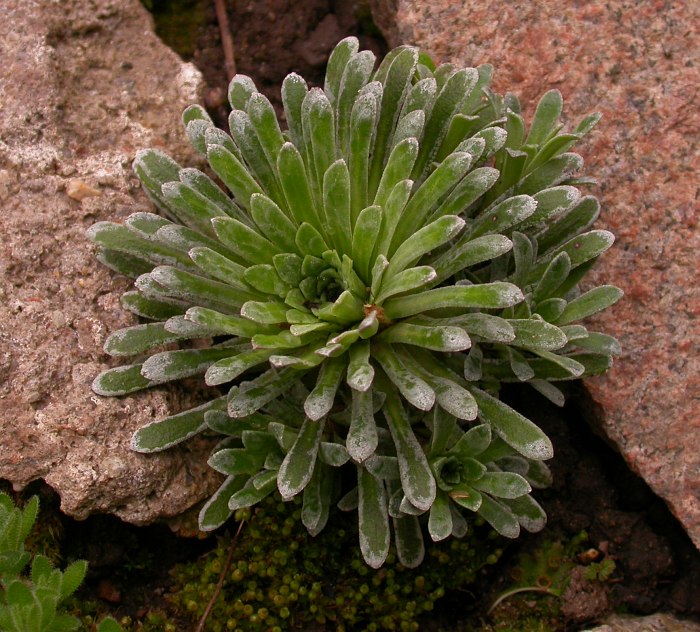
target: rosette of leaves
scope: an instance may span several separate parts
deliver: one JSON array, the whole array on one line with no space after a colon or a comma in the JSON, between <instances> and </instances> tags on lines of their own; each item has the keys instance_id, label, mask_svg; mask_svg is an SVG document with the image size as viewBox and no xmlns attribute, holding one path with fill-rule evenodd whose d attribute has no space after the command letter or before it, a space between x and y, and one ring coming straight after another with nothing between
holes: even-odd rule
<instances>
[{"instance_id":1,"label":"rosette of leaves","mask_svg":"<svg viewBox=\"0 0 700 632\"><path fill-rule=\"evenodd\" d=\"M543 96L527 131L516 99L490 93L491 67L434 66L428 57L405 45L389 53L375 70L374 55L351 38L341 41L330 57L324 88L308 88L301 76L290 74L281 87L287 131L281 129L271 105L247 76L237 75L230 84L230 134L216 128L202 107L190 106L182 117L192 145L207 159L212 175L179 165L157 150L141 151L134 169L162 214L135 213L122 224L100 222L88 231L106 265L135 279L135 289L122 296L123 307L150 321L110 335L104 349L113 356L136 356L135 363L105 371L92 384L98 395L121 395L180 378L202 375L214 394L208 403L141 428L134 436L133 448L144 453L162 450L205 430L227 435L209 460L227 479L199 515L202 529L215 529L235 510L253 505L277 488L285 500L303 493L303 522L313 535L323 529L332 503L358 509L361 547L369 565L381 566L389 548L391 520L402 561L413 566L422 559L421 515L426 514L430 536L435 540L465 532L462 510L477 512L503 534L514 538L522 527L535 530L544 524L543 512L529 494L532 483L544 480L553 445L533 422L498 400L501 382L526 382L560 405L564 397L553 382L600 373L608 368L618 343L576 322L614 303L622 293L609 285L580 293L576 284L614 240L610 232L589 229L599 212L598 202L575 187L583 159L569 150L599 119L589 116L572 133L560 131L561 96L556 90ZM185 343L181 349L161 350L168 343Z\"/></svg>"}]
</instances>

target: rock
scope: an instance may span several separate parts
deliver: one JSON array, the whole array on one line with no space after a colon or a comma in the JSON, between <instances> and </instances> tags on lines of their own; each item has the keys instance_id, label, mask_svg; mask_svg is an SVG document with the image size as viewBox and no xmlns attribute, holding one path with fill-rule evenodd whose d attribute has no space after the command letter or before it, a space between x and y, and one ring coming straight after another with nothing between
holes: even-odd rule
<instances>
[{"instance_id":1,"label":"rock","mask_svg":"<svg viewBox=\"0 0 700 632\"><path fill-rule=\"evenodd\" d=\"M589 324L618 338L624 351L609 374L587 382L603 432L617 445L627 461L667 503L700 548L700 365L700 230L698 226L698 187L696 173L700 111L695 101L700 78L700 39L697 34L700 6L688 0L676 3L644 1L632 3L619 1L575 3L478 0L421 2L417 0L371 0L373 12L391 45L416 43L440 61L469 65L492 63L495 69L494 89L517 93L530 115L540 94L554 87L564 93L565 115L572 124L591 111L601 111L604 119L578 150L586 160L586 171L602 183L595 192L602 204L600 228L609 228L617 235L617 244L603 257L591 278L593 284L611 283L624 289L626 298Z\"/></svg>"},{"instance_id":2,"label":"rock","mask_svg":"<svg viewBox=\"0 0 700 632\"><path fill-rule=\"evenodd\" d=\"M129 450L130 435L143 424L188 406L198 394L164 388L121 399L100 398L89 387L96 374L114 363L100 350L107 334L137 321L119 307L119 297L130 283L97 263L84 231L98 220L121 220L132 211L152 209L130 168L137 149L150 146L163 148L185 163L194 161L179 120L182 109L198 99L202 83L198 70L183 62L157 39L149 16L138 0L4 0L0 33L4 61L0 68L3 115L0 119L0 201L3 211L0 233L0 474L18 489L41 477L60 494L64 512L81 519L94 512L109 512L136 524L181 513L215 490L216 478L206 464L207 442L200 441L162 455L142 456Z\"/></svg>"},{"instance_id":3,"label":"rock","mask_svg":"<svg viewBox=\"0 0 700 632\"><path fill-rule=\"evenodd\" d=\"M586 632L700 632L700 624L688 621L679 620L671 615L665 614L657 614L649 616L640 617L613 615L600 625L590 629Z\"/></svg>"}]
</instances>

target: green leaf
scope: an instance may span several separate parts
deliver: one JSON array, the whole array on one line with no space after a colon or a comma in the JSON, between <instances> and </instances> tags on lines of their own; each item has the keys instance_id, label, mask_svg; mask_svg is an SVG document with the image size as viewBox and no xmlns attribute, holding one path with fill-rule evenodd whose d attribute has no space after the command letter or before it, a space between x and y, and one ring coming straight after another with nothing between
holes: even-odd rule
<instances>
[{"instance_id":1,"label":"green leaf","mask_svg":"<svg viewBox=\"0 0 700 632\"><path fill-rule=\"evenodd\" d=\"M450 510L450 505L449 498L445 492L438 490L435 500L430 509L428 524L428 531L432 540L436 542L443 540L451 535L453 526L452 514Z\"/></svg>"},{"instance_id":2,"label":"green leaf","mask_svg":"<svg viewBox=\"0 0 700 632\"><path fill-rule=\"evenodd\" d=\"M471 155L461 152L455 152L449 156L439 165L413 194L401 215L401 220L396 228L389 253L393 254L403 243L426 223L427 218L431 217L442 200L464 176L471 166Z\"/></svg>"},{"instance_id":3,"label":"green leaf","mask_svg":"<svg viewBox=\"0 0 700 632\"><path fill-rule=\"evenodd\" d=\"M383 171L373 203L375 205L384 206L393 188L400 182L409 178L419 150L419 144L416 138L407 138L394 146L390 154Z\"/></svg>"},{"instance_id":4,"label":"green leaf","mask_svg":"<svg viewBox=\"0 0 700 632\"><path fill-rule=\"evenodd\" d=\"M311 185L308 179L302 156L297 148L292 143L287 142L282 147L277 158L277 168L283 192L294 223L298 226L304 223L315 225L319 224L315 203L313 199Z\"/></svg>"},{"instance_id":5,"label":"green leaf","mask_svg":"<svg viewBox=\"0 0 700 632\"><path fill-rule=\"evenodd\" d=\"M537 284L533 293L533 301L537 304L553 295L569 275L571 268L571 262L567 252L561 252L550 261Z\"/></svg>"},{"instance_id":6,"label":"green leaf","mask_svg":"<svg viewBox=\"0 0 700 632\"><path fill-rule=\"evenodd\" d=\"M274 109L267 98L259 92L254 92L249 99L246 108L247 113L258 140L264 152L268 162L272 165L274 165L280 149L285 141L281 132Z\"/></svg>"},{"instance_id":7,"label":"green leaf","mask_svg":"<svg viewBox=\"0 0 700 632\"><path fill-rule=\"evenodd\" d=\"M304 411L309 419L316 421L328 414L333 406L337 390L342 378L347 364L347 359L343 356L332 358L323 363L317 380L316 385L304 402Z\"/></svg>"},{"instance_id":8,"label":"green leaf","mask_svg":"<svg viewBox=\"0 0 700 632\"><path fill-rule=\"evenodd\" d=\"M264 324L274 324L286 322L286 315L288 308L284 303L269 301L249 301L244 304L241 309L241 315L257 323Z\"/></svg>"},{"instance_id":9,"label":"green leaf","mask_svg":"<svg viewBox=\"0 0 700 632\"><path fill-rule=\"evenodd\" d=\"M226 403L226 397L219 397L199 406L175 415L147 424L135 432L131 441L131 448L137 452L146 453L161 451L179 443L193 436L206 428L204 416L207 411L214 410L224 410Z\"/></svg>"},{"instance_id":10,"label":"green leaf","mask_svg":"<svg viewBox=\"0 0 700 632\"><path fill-rule=\"evenodd\" d=\"M552 363L561 367L569 374L569 379L581 377L585 371L585 366L574 359L573 358L537 349L532 349L533 353Z\"/></svg>"},{"instance_id":11,"label":"green leaf","mask_svg":"<svg viewBox=\"0 0 700 632\"><path fill-rule=\"evenodd\" d=\"M151 386L156 383L142 376L141 371L142 363L134 364L117 367L105 371L98 375L94 380L91 387L96 394L103 396L116 396L128 394Z\"/></svg>"},{"instance_id":12,"label":"green leaf","mask_svg":"<svg viewBox=\"0 0 700 632\"><path fill-rule=\"evenodd\" d=\"M258 264L245 269L244 276L246 283L259 292L276 297L284 299L292 287L284 282L279 276L274 266L267 264Z\"/></svg>"},{"instance_id":13,"label":"green leaf","mask_svg":"<svg viewBox=\"0 0 700 632\"><path fill-rule=\"evenodd\" d=\"M471 346L471 341L467 333L459 327L447 326L427 326L417 325L401 322L386 328L375 340L387 343L396 343L413 345L437 351L448 352L464 351Z\"/></svg>"},{"instance_id":14,"label":"green leaf","mask_svg":"<svg viewBox=\"0 0 700 632\"><path fill-rule=\"evenodd\" d=\"M148 149L137 152L133 165L134 170L152 201L162 210L170 215L168 207L162 196L161 187L164 183L178 180L180 166L168 156L156 150Z\"/></svg>"},{"instance_id":15,"label":"green leaf","mask_svg":"<svg viewBox=\"0 0 700 632\"><path fill-rule=\"evenodd\" d=\"M399 463L400 477L403 490L410 503L422 511L427 511L435 500L436 492L436 483L425 455L413 432L400 399L392 388L388 391L383 411L394 442Z\"/></svg>"},{"instance_id":16,"label":"green leaf","mask_svg":"<svg viewBox=\"0 0 700 632\"><path fill-rule=\"evenodd\" d=\"M525 194L532 195L547 188L558 185L564 182L582 168L583 160L578 154L572 153L565 153L551 159L544 164L533 171L518 183L514 191L515 194Z\"/></svg>"},{"instance_id":17,"label":"green leaf","mask_svg":"<svg viewBox=\"0 0 700 632\"><path fill-rule=\"evenodd\" d=\"M415 47L400 47L388 66L384 62L374 77L383 84L383 95L377 127L369 179L369 195L372 200L378 187L391 141L391 135L394 129L399 113L399 109L411 84L411 79L416 68L418 53Z\"/></svg>"},{"instance_id":18,"label":"green leaf","mask_svg":"<svg viewBox=\"0 0 700 632\"><path fill-rule=\"evenodd\" d=\"M544 321L533 318L527 319L509 319L508 321L515 333L515 338L511 343L511 345L532 349L551 351L564 347L568 342L567 337L560 328Z\"/></svg>"},{"instance_id":19,"label":"green leaf","mask_svg":"<svg viewBox=\"0 0 700 632\"><path fill-rule=\"evenodd\" d=\"M485 472L481 477L473 481L472 485L475 489L500 498L515 499L527 494L532 490L526 479L518 474L511 472Z\"/></svg>"},{"instance_id":20,"label":"green leaf","mask_svg":"<svg viewBox=\"0 0 700 632\"><path fill-rule=\"evenodd\" d=\"M258 138L253 125L247 113L239 110L233 110L230 114L228 119L231 134L243 157L246 165L257 181L270 197L278 203L282 203L283 199L277 178L274 162L271 162Z\"/></svg>"},{"instance_id":21,"label":"green leaf","mask_svg":"<svg viewBox=\"0 0 700 632\"><path fill-rule=\"evenodd\" d=\"M427 121L422 141L421 152L413 173L413 180L420 181L426 169L430 167L430 162L438 152L448 131L452 117L461 110L462 105L478 81L478 72L472 68L465 68L453 73L447 81L440 88L432 107L430 116Z\"/></svg>"},{"instance_id":22,"label":"green leaf","mask_svg":"<svg viewBox=\"0 0 700 632\"><path fill-rule=\"evenodd\" d=\"M262 189L247 169L235 155L220 145L209 145L207 153L208 163L227 188L232 192L237 202L247 210L250 206L250 198L253 193L263 193Z\"/></svg>"},{"instance_id":23,"label":"green leaf","mask_svg":"<svg viewBox=\"0 0 700 632\"><path fill-rule=\"evenodd\" d=\"M334 111L328 98L320 88L312 88L306 96L302 105L302 125L307 148L307 163L310 176L310 183L314 199L317 203L321 202L322 183L324 175L333 162L337 159L336 152L335 119ZM321 226L317 218L312 223L316 229L321 230Z\"/></svg>"},{"instance_id":24,"label":"green leaf","mask_svg":"<svg viewBox=\"0 0 700 632\"><path fill-rule=\"evenodd\" d=\"M469 486L464 484L454 487L449 493L450 498L459 506L474 512L478 511L482 504L483 499L483 495Z\"/></svg>"},{"instance_id":25,"label":"green leaf","mask_svg":"<svg viewBox=\"0 0 700 632\"><path fill-rule=\"evenodd\" d=\"M470 171L455 187L440 205L431 217L431 221L446 215L462 215L482 196L494 185L499 176L499 171L491 167L483 167Z\"/></svg>"},{"instance_id":26,"label":"green leaf","mask_svg":"<svg viewBox=\"0 0 700 632\"><path fill-rule=\"evenodd\" d=\"M501 501L515 516L521 526L529 532L534 533L541 531L545 527L547 519L546 514L542 507L529 495L524 495L515 499L502 499Z\"/></svg>"},{"instance_id":27,"label":"green leaf","mask_svg":"<svg viewBox=\"0 0 700 632\"><path fill-rule=\"evenodd\" d=\"M587 196L582 198L574 205L566 210L553 221L543 228L537 236L540 252L544 253L554 247L571 239L588 228L598 218L600 207L598 200L592 196Z\"/></svg>"},{"instance_id":28,"label":"green leaf","mask_svg":"<svg viewBox=\"0 0 700 632\"><path fill-rule=\"evenodd\" d=\"M557 325L565 325L572 322L586 318L591 315L603 310L617 302L623 296L623 292L617 287L608 285L604 285L592 289L573 300L569 302L563 312L557 320Z\"/></svg>"},{"instance_id":29,"label":"green leaf","mask_svg":"<svg viewBox=\"0 0 700 632\"><path fill-rule=\"evenodd\" d=\"M397 294L414 293L432 282L436 279L436 274L433 268L429 266L420 266L418 267L410 268L389 276L388 271L382 276L383 281L379 286L379 292L374 298L373 302L380 305L387 299Z\"/></svg>"},{"instance_id":30,"label":"green leaf","mask_svg":"<svg viewBox=\"0 0 700 632\"><path fill-rule=\"evenodd\" d=\"M575 344L579 347L591 352L608 355L618 355L622 352L619 342L614 338L605 334L597 332L587 332L586 337L576 339Z\"/></svg>"},{"instance_id":31,"label":"green leaf","mask_svg":"<svg viewBox=\"0 0 700 632\"><path fill-rule=\"evenodd\" d=\"M230 356L236 353L236 349L226 348L210 348L206 349L188 349L162 352L153 355L144 362L141 371L142 375L153 383L160 383L204 373L210 365L219 360Z\"/></svg>"},{"instance_id":32,"label":"green leaf","mask_svg":"<svg viewBox=\"0 0 700 632\"><path fill-rule=\"evenodd\" d=\"M369 206L361 211L355 224L352 235L352 256L358 276L367 284L370 279L370 267L374 261L373 256L376 242L381 228L383 217L383 212L381 207L377 206Z\"/></svg>"},{"instance_id":33,"label":"green leaf","mask_svg":"<svg viewBox=\"0 0 700 632\"><path fill-rule=\"evenodd\" d=\"M244 295L236 288L230 285L168 266L160 266L152 270L149 276L153 281L167 289L168 294L175 298L199 305L214 306L220 306L238 311L244 302Z\"/></svg>"},{"instance_id":34,"label":"green leaf","mask_svg":"<svg viewBox=\"0 0 700 632\"><path fill-rule=\"evenodd\" d=\"M356 37L346 37L335 46L328 60L324 83L324 90L329 101L335 105L338 103L343 77L347 71L347 67L351 59L358 54L359 43Z\"/></svg>"},{"instance_id":35,"label":"green leaf","mask_svg":"<svg viewBox=\"0 0 700 632\"><path fill-rule=\"evenodd\" d=\"M165 329L164 323L150 323L142 325L138 325L122 329L110 335L105 342L104 351L113 356L124 356L138 354L155 347L196 336L189 336L172 333ZM124 376L128 379L128 375Z\"/></svg>"},{"instance_id":36,"label":"green leaf","mask_svg":"<svg viewBox=\"0 0 700 632\"><path fill-rule=\"evenodd\" d=\"M331 503L331 496L333 489L334 477L333 470L317 459L311 479L304 489L303 494L303 505L301 515L302 522L313 538L322 531L326 524L329 516Z\"/></svg>"},{"instance_id":37,"label":"green leaf","mask_svg":"<svg viewBox=\"0 0 700 632\"><path fill-rule=\"evenodd\" d=\"M512 228L529 217L535 212L537 205L536 201L532 197L525 195L518 195L520 196L510 197L503 201L488 209L477 218L471 227L470 238L475 238L484 234L490 233L490 234L502 232Z\"/></svg>"},{"instance_id":38,"label":"green leaf","mask_svg":"<svg viewBox=\"0 0 700 632\"><path fill-rule=\"evenodd\" d=\"M477 401L479 408L479 415L483 422L490 424L494 432L517 451L528 458L536 460L546 460L553 457L553 447L547 435L532 422L502 402L476 387L469 386L470 391Z\"/></svg>"},{"instance_id":39,"label":"green leaf","mask_svg":"<svg viewBox=\"0 0 700 632\"><path fill-rule=\"evenodd\" d=\"M478 510L478 514L496 530L502 536L513 539L518 537L520 533L520 524L513 512L505 505L484 494L482 497L482 502Z\"/></svg>"},{"instance_id":40,"label":"green leaf","mask_svg":"<svg viewBox=\"0 0 700 632\"><path fill-rule=\"evenodd\" d=\"M96 254L97 260L110 269L118 273L131 278L135 278L150 271L153 267L153 264L141 258L124 253L98 247Z\"/></svg>"},{"instance_id":41,"label":"green leaf","mask_svg":"<svg viewBox=\"0 0 700 632\"><path fill-rule=\"evenodd\" d=\"M346 163L341 159L333 163L324 174L323 181L323 191L324 225L329 238L339 255L348 255L352 254L351 241L352 230L351 223L351 209L350 176Z\"/></svg>"},{"instance_id":42,"label":"green leaf","mask_svg":"<svg viewBox=\"0 0 700 632\"><path fill-rule=\"evenodd\" d=\"M45 579L48 579L54 569L49 558L43 555L36 555L32 561L30 576L32 583L37 584L41 582Z\"/></svg>"},{"instance_id":43,"label":"green leaf","mask_svg":"<svg viewBox=\"0 0 700 632\"><path fill-rule=\"evenodd\" d=\"M285 77L282 84L281 95L290 137L295 145L300 148L305 148L302 126L301 117L302 104L308 91L307 85L304 79L296 73L291 73Z\"/></svg>"},{"instance_id":44,"label":"green leaf","mask_svg":"<svg viewBox=\"0 0 700 632\"><path fill-rule=\"evenodd\" d=\"M425 549L421 527L417 517L413 516L405 516L398 518L393 518L395 538L398 559L403 566L410 569L418 567L424 559Z\"/></svg>"},{"instance_id":45,"label":"green leaf","mask_svg":"<svg viewBox=\"0 0 700 632\"><path fill-rule=\"evenodd\" d=\"M258 487L255 486L255 477L251 477L242 488L230 497L228 506L231 513L238 509L250 507L256 504L273 492L276 486L276 481L274 476L275 472L260 472L266 476L261 485L258 481Z\"/></svg>"},{"instance_id":46,"label":"green leaf","mask_svg":"<svg viewBox=\"0 0 700 632\"><path fill-rule=\"evenodd\" d=\"M88 565L85 560L78 560L67 566L62 575L60 596L61 600L65 599L76 591L86 576Z\"/></svg>"},{"instance_id":47,"label":"green leaf","mask_svg":"<svg viewBox=\"0 0 700 632\"><path fill-rule=\"evenodd\" d=\"M221 313L207 308L199 307L193 307L188 310L185 317L190 322L201 326L219 334L226 334L238 336L245 338L251 338L260 334L274 334L280 330L277 326L255 322L246 317L236 316Z\"/></svg>"},{"instance_id":48,"label":"green leaf","mask_svg":"<svg viewBox=\"0 0 700 632\"><path fill-rule=\"evenodd\" d=\"M232 218L216 218L212 222L215 231L219 239L246 261L251 264L272 263L272 257L281 252L281 245L273 243L263 236L259 232Z\"/></svg>"},{"instance_id":49,"label":"green leaf","mask_svg":"<svg viewBox=\"0 0 700 632\"><path fill-rule=\"evenodd\" d=\"M175 265L185 269L193 269L193 266L186 253L143 237L125 226L109 222L98 222L89 228L86 232L87 237L94 243L109 251L113 251L136 257L137 261L147 261L154 265ZM131 269L135 269L133 265L126 272L130 273Z\"/></svg>"},{"instance_id":50,"label":"green leaf","mask_svg":"<svg viewBox=\"0 0 700 632\"><path fill-rule=\"evenodd\" d=\"M539 145L545 142L551 135L554 131L562 111L562 98L561 93L557 90L550 90L542 96L537 106L529 132L524 144L529 145Z\"/></svg>"},{"instance_id":51,"label":"green leaf","mask_svg":"<svg viewBox=\"0 0 700 632\"><path fill-rule=\"evenodd\" d=\"M447 287L429 290L415 295L389 299L384 305L384 312L386 317L392 320L403 318L424 312L448 307L496 309L510 307L523 300L522 292L513 284L502 282L494 282L480 285Z\"/></svg>"},{"instance_id":52,"label":"green leaf","mask_svg":"<svg viewBox=\"0 0 700 632\"><path fill-rule=\"evenodd\" d=\"M374 369L369 361L370 347L370 342L359 342L350 347L350 355L347 373L347 383L354 390L363 392L369 390L373 381L374 375Z\"/></svg>"},{"instance_id":53,"label":"green leaf","mask_svg":"<svg viewBox=\"0 0 700 632\"><path fill-rule=\"evenodd\" d=\"M492 441L491 425L484 423L475 426L464 433L456 443L450 449L447 453L456 455L461 459L473 458L476 457L486 450Z\"/></svg>"},{"instance_id":54,"label":"green leaf","mask_svg":"<svg viewBox=\"0 0 700 632\"><path fill-rule=\"evenodd\" d=\"M295 243L303 255L315 257L321 257L329 248L320 232L309 223L303 223L296 232ZM302 273L304 273L304 267L302 267Z\"/></svg>"},{"instance_id":55,"label":"green leaf","mask_svg":"<svg viewBox=\"0 0 700 632\"><path fill-rule=\"evenodd\" d=\"M286 252L298 253L295 242L295 238L297 229L295 225L280 208L277 204L269 198L260 194L252 194L250 201L250 213L258 228L260 234Z\"/></svg>"},{"instance_id":56,"label":"green leaf","mask_svg":"<svg viewBox=\"0 0 700 632\"><path fill-rule=\"evenodd\" d=\"M527 283L533 283L540 279L551 261L561 253L566 253L570 260L572 269L594 259L607 250L614 241L614 236L609 231L601 230L593 230L573 238L541 258L532 270Z\"/></svg>"},{"instance_id":57,"label":"green leaf","mask_svg":"<svg viewBox=\"0 0 700 632\"><path fill-rule=\"evenodd\" d=\"M420 410L426 411L431 410L435 402L436 394L429 384L408 368L404 364L395 353L389 344L372 343L372 355L379 363L391 381L396 386L407 401Z\"/></svg>"},{"instance_id":58,"label":"green leaf","mask_svg":"<svg viewBox=\"0 0 700 632\"><path fill-rule=\"evenodd\" d=\"M100 623L97 629L97 632L123 632L123 629L116 620L111 617L105 617Z\"/></svg>"},{"instance_id":59,"label":"green leaf","mask_svg":"<svg viewBox=\"0 0 700 632\"><path fill-rule=\"evenodd\" d=\"M218 472L228 475L236 475L245 474L252 475L258 472L262 466L266 456L265 452L251 450L247 448L232 448L218 450L207 461L208 465Z\"/></svg>"},{"instance_id":60,"label":"green leaf","mask_svg":"<svg viewBox=\"0 0 700 632\"><path fill-rule=\"evenodd\" d=\"M212 386L223 384L229 382L238 377L247 370L260 364L268 360L270 356L275 352L271 349L253 349L240 352L234 356L220 360L209 367L206 372L205 377L205 381L207 385Z\"/></svg>"},{"instance_id":61,"label":"green leaf","mask_svg":"<svg viewBox=\"0 0 700 632\"><path fill-rule=\"evenodd\" d=\"M438 284L464 269L500 256L510 251L513 245L510 239L500 234L490 234L473 239L468 235L460 239L443 254L430 264L435 270L437 275L436 280Z\"/></svg>"},{"instance_id":62,"label":"green leaf","mask_svg":"<svg viewBox=\"0 0 700 632\"><path fill-rule=\"evenodd\" d=\"M192 168L180 169L179 175L180 181L187 185L197 192L205 197L216 205L221 211L230 216L238 219L242 219L243 215L241 210L215 182L207 175L197 169ZM220 130L215 131L220 132L230 141L230 146L234 146L231 138ZM207 133L207 138L210 138L211 134ZM217 128L210 128L211 131Z\"/></svg>"},{"instance_id":63,"label":"green leaf","mask_svg":"<svg viewBox=\"0 0 700 632\"><path fill-rule=\"evenodd\" d=\"M416 263L426 254L449 242L462 230L465 224L464 220L454 215L444 216L425 226L413 234L403 243L399 246L391 257L386 273L386 277L391 277Z\"/></svg>"},{"instance_id":64,"label":"green leaf","mask_svg":"<svg viewBox=\"0 0 700 632\"><path fill-rule=\"evenodd\" d=\"M215 530L224 524L233 513L228 506L229 500L231 496L242 489L247 479L245 476L228 476L219 488L208 500L199 512L198 522L200 530L207 532Z\"/></svg>"},{"instance_id":65,"label":"green leaf","mask_svg":"<svg viewBox=\"0 0 700 632\"><path fill-rule=\"evenodd\" d=\"M336 121L338 140L338 144L341 154L347 156L349 151L350 122L352 109L360 89L369 81L375 61L375 55L370 51L363 51L352 55L342 72L342 76L337 93L329 93L329 89L325 90L329 99L336 109L337 115ZM337 95L336 101L331 94Z\"/></svg>"},{"instance_id":66,"label":"green leaf","mask_svg":"<svg viewBox=\"0 0 700 632\"><path fill-rule=\"evenodd\" d=\"M231 389L228 396L228 414L234 418L243 418L255 412L290 388L294 382L299 379L300 373L292 368L286 368L279 371L273 368L263 373L252 380L243 382Z\"/></svg>"},{"instance_id":67,"label":"green leaf","mask_svg":"<svg viewBox=\"0 0 700 632\"><path fill-rule=\"evenodd\" d=\"M438 404L449 413L460 419L471 421L477 417L477 408L476 403L471 393L464 388L466 385L460 377L439 363L434 355L420 349L413 349L410 355L401 348L399 355L405 366L409 368L424 379L435 392Z\"/></svg>"},{"instance_id":68,"label":"green leaf","mask_svg":"<svg viewBox=\"0 0 700 632\"><path fill-rule=\"evenodd\" d=\"M32 496L23 508L17 536L17 543L18 545L24 542L33 528L37 518L39 510L39 500L38 496Z\"/></svg>"},{"instance_id":69,"label":"green leaf","mask_svg":"<svg viewBox=\"0 0 700 632\"><path fill-rule=\"evenodd\" d=\"M507 351L507 355L511 369L514 374L519 380L524 382L532 379L535 374L534 369L529 365L528 360L514 349L508 346Z\"/></svg>"},{"instance_id":70,"label":"green leaf","mask_svg":"<svg viewBox=\"0 0 700 632\"><path fill-rule=\"evenodd\" d=\"M302 423L297 439L285 458L280 467L277 478L277 486L283 499L288 500L303 490L312 477L314 467L324 426L324 420L314 421L307 419Z\"/></svg>"},{"instance_id":71,"label":"green leaf","mask_svg":"<svg viewBox=\"0 0 700 632\"><path fill-rule=\"evenodd\" d=\"M357 466L359 496L358 505L359 539L361 551L366 562L372 568L379 568L385 561L389 551L390 539L386 492L383 483L375 478L363 466Z\"/></svg>"},{"instance_id":72,"label":"green leaf","mask_svg":"<svg viewBox=\"0 0 700 632\"><path fill-rule=\"evenodd\" d=\"M413 138L418 139L422 137L426 119L426 112L423 110L415 110L401 117L398 122L391 142L392 146L392 150L402 142L409 138Z\"/></svg>"},{"instance_id":73,"label":"green leaf","mask_svg":"<svg viewBox=\"0 0 700 632\"><path fill-rule=\"evenodd\" d=\"M227 92L230 105L234 109L245 110L251 96L257 92L256 86L251 78L242 74L236 74L232 79L229 84Z\"/></svg>"},{"instance_id":74,"label":"green leaf","mask_svg":"<svg viewBox=\"0 0 700 632\"><path fill-rule=\"evenodd\" d=\"M178 218L184 225L208 235L213 235L211 220L216 217L229 217L212 201L184 183L178 181L166 183L162 186L162 193L170 208L177 214Z\"/></svg>"},{"instance_id":75,"label":"green leaf","mask_svg":"<svg viewBox=\"0 0 700 632\"><path fill-rule=\"evenodd\" d=\"M155 320L166 320L172 316L184 314L186 307L186 303L174 300L170 301L166 301L149 298L144 296L138 292L127 292L121 296L120 302L124 308L133 313L144 318Z\"/></svg>"},{"instance_id":76,"label":"green leaf","mask_svg":"<svg viewBox=\"0 0 700 632\"><path fill-rule=\"evenodd\" d=\"M351 420L346 439L346 447L350 457L360 464L373 455L378 445L378 434L373 411L372 392L368 391L352 390L352 397Z\"/></svg>"},{"instance_id":77,"label":"green leaf","mask_svg":"<svg viewBox=\"0 0 700 632\"><path fill-rule=\"evenodd\" d=\"M350 456L345 447L339 443L321 441L319 448L319 457L322 462L335 468L341 467L350 460Z\"/></svg>"}]
</instances>

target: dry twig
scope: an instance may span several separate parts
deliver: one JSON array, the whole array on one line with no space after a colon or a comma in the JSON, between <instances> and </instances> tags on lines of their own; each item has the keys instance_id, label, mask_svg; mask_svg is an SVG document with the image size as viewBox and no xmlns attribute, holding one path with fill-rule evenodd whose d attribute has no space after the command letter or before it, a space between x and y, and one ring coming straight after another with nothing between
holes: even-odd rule
<instances>
[{"instance_id":1,"label":"dry twig","mask_svg":"<svg viewBox=\"0 0 700 632\"><path fill-rule=\"evenodd\" d=\"M220 28L222 45L224 54L225 68L229 82L236 73L236 67L234 53L233 39L231 33L225 4L225 0L214 0L217 18Z\"/></svg>"},{"instance_id":2,"label":"dry twig","mask_svg":"<svg viewBox=\"0 0 700 632\"><path fill-rule=\"evenodd\" d=\"M238 527L238 529L231 542L226 560L213 594L194 632L203 632L205 624L223 587L224 581L230 567L237 540L245 521L241 521Z\"/></svg>"}]
</instances>

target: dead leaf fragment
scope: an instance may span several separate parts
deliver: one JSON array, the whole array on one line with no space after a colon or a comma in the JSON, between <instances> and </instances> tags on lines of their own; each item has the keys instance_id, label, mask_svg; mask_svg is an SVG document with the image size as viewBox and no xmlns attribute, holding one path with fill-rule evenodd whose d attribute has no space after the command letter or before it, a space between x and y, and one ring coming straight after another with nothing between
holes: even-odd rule
<instances>
[{"instance_id":1,"label":"dead leaf fragment","mask_svg":"<svg viewBox=\"0 0 700 632\"><path fill-rule=\"evenodd\" d=\"M81 201L86 198L100 196L101 192L85 183L84 181L77 179L73 179L69 181L66 191L68 196L76 200Z\"/></svg>"}]
</instances>

